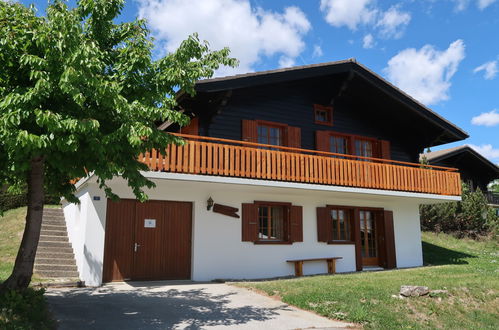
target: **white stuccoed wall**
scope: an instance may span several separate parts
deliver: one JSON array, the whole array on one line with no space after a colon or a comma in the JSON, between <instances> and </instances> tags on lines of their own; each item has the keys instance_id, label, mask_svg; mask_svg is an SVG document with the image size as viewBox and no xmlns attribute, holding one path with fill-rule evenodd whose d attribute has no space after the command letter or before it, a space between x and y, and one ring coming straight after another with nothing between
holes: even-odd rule
<instances>
[{"instance_id":1,"label":"white stuccoed wall","mask_svg":"<svg viewBox=\"0 0 499 330\"><path fill-rule=\"evenodd\" d=\"M373 207L381 207L394 212L394 225L397 263L398 267L422 266L421 236L418 205L422 202L420 198L369 195L362 193L349 193L251 185L214 183L158 179L154 179L157 185L155 189L146 191L151 200L193 201L192 279L198 281L217 279L252 279L294 275L294 268L292 264L286 263L286 259L337 256L344 257L337 262L337 272L355 272L355 256L354 245L330 245L317 241L316 208L328 204ZM256 200L289 202L303 206L303 226L304 242L287 245L256 245L250 242L241 242L241 220L215 213L206 210L206 201L210 196L218 203L238 208L241 216L241 203L250 203ZM91 180L78 191L81 202L80 208L73 204L63 204L70 240L73 245L81 278L89 286L101 285L105 231L106 207L107 203L104 194ZM110 182L114 192L122 198L135 198L123 179L117 178ZM304 264L304 274L327 273L326 262L309 262ZM94 200L95 196L101 197L99 201Z\"/></svg>"}]
</instances>

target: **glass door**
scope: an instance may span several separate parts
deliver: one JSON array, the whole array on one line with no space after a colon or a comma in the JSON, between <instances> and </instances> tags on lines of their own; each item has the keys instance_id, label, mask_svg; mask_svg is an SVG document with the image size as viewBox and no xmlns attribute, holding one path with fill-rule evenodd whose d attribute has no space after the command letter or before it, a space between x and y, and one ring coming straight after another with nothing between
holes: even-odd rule
<instances>
[{"instance_id":1,"label":"glass door","mask_svg":"<svg viewBox=\"0 0 499 330\"><path fill-rule=\"evenodd\" d=\"M360 210L360 226L361 246L363 265L366 266L377 266L379 262L378 257L377 235L377 231L375 217L375 213L372 211L364 210Z\"/></svg>"}]
</instances>

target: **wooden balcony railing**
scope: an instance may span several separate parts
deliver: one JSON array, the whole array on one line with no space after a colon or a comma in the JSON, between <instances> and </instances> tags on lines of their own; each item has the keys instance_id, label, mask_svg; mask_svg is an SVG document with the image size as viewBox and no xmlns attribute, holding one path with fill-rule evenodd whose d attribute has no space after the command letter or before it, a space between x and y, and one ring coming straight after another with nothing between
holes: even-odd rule
<instances>
[{"instance_id":1,"label":"wooden balcony railing","mask_svg":"<svg viewBox=\"0 0 499 330\"><path fill-rule=\"evenodd\" d=\"M155 149L140 156L140 160L153 171L158 171L246 178L342 186L450 195L461 195L460 174L453 168L425 165L424 168L419 164L390 160L339 154L298 148L284 147L232 140L181 134L174 134L186 138L187 144L183 146L169 145L166 150L166 156L162 155Z\"/></svg>"}]
</instances>

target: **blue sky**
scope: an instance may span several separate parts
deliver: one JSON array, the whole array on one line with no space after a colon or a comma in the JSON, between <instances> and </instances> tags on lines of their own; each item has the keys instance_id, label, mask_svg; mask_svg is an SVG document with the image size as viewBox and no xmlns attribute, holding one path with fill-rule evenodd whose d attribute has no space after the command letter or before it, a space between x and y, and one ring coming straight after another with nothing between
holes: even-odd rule
<instances>
[{"instance_id":1,"label":"blue sky","mask_svg":"<svg viewBox=\"0 0 499 330\"><path fill-rule=\"evenodd\" d=\"M121 19L130 20L138 16L147 18L156 40L157 54L163 54L173 49L190 33L197 32L215 48L229 46L241 63L240 68L221 70L218 74L223 75L353 58L381 75L469 133L471 137L466 141L444 146L449 147L465 143L473 146L486 157L499 165L499 0L414 0L386 1L364 0L179 0L128 0ZM24 5L34 3L42 14L48 1L23 1Z\"/></svg>"}]
</instances>

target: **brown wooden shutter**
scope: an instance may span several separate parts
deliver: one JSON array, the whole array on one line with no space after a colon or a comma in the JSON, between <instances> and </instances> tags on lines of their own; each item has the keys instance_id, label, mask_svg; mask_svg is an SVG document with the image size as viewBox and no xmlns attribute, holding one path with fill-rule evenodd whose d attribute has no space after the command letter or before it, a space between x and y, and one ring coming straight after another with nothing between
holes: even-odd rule
<instances>
[{"instance_id":1,"label":"brown wooden shutter","mask_svg":"<svg viewBox=\"0 0 499 330\"><path fill-rule=\"evenodd\" d=\"M286 146L291 147L297 148L301 148L301 129L298 127L287 126L287 141Z\"/></svg>"},{"instance_id":2,"label":"brown wooden shutter","mask_svg":"<svg viewBox=\"0 0 499 330\"><path fill-rule=\"evenodd\" d=\"M290 241L293 242L303 242L303 210L302 206L291 206L290 209Z\"/></svg>"},{"instance_id":3,"label":"brown wooden shutter","mask_svg":"<svg viewBox=\"0 0 499 330\"><path fill-rule=\"evenodd\" d=\"M327 207L317 207L317 225L318 241L321 242L328 242L332 240L332 226L331 219L329 213L329 211Z\"/></svg>"},{"instance_id":4,"label":"brown wooden shutter","mask_svg":"<svg viewBox=\"0 0 499 330\"><path fill-rule=\"evenodd\" d=\"M199 121L198 117L196 117L191 119L189 125L185 126L180 129L180 133L184 134L193 135L199 135Z\"/></svg>"},{"instance_id":5,"label":"brown wooden shutter","mask_svg":"<svg viewBox=\"0 0 499 330\"><path fill-rule=\"evenodd\" d=\"M379 260L378 266L385 268L387 267L386 252L385 226L384 221L384 211L375 211L375 226L377 235L378 262Z\"/></svg>"},{"instance_id":6,"label":"brown wooden shutter","mask_svg":"<svg viewBox=\"0 0 499 330\"><path fill-rule=\"evenodd\" d=\"M258 207L256 204L244 203L242 205L242 241L246 241L253 242L258 239Z\"/></svg>"},{"instance_id":7,"label":"brown wooden shutter","mask_svg":"<svg viewBox=\"0 0 499 330\"><path fill-rule=\"evenodd\" d=\"M242 120L242 141L250 142L254 142L254 143L258 142L257 124L255 120Z\"/></svg>"},{"instance_id":8,"label":"brown wooden shutter","mask_svg":"<svg viewBox=\"0 0 499 330\"><path fill-rule=\"evenodd\" d=\"M316 148L317 150L330 152L330 135L328 131L316 131Z\"/></svg>"},{"instance_id":9,"label":"brown wooden shutter","mask_svg":"<svg viewBox=\"0 0 499 330\"><path fill-rule=\"evenodd\" d=\"M356 270L361 272L363 268L362 263L362 248L360 230L360 212L358 208L354 208L353 217L353 222L354 238L355 244L356 266Z\"/></svg>"},{"instance_id":10,"label":"brown wooden shutter","mask_svg":"<svg viewBox=\"0 0 499 330\"><path fill-rule=\"evenodd\" d=\"M384 140L380 140L380 158L387 159L391 159L390 141Z\"/></svg>"},{"instance_id":11,"label":"brown wooden shutter","mask_svg":"<svg viewBox=\"0 0 499 330\"><path fill-rule=\"evenodd\" d=\"M384 211L384 225L386 260L386 264L385 268L390 269L396 268L397 264L396 259L394 232L393 215L393 211Z\"/></svg>"}]
</instances>

